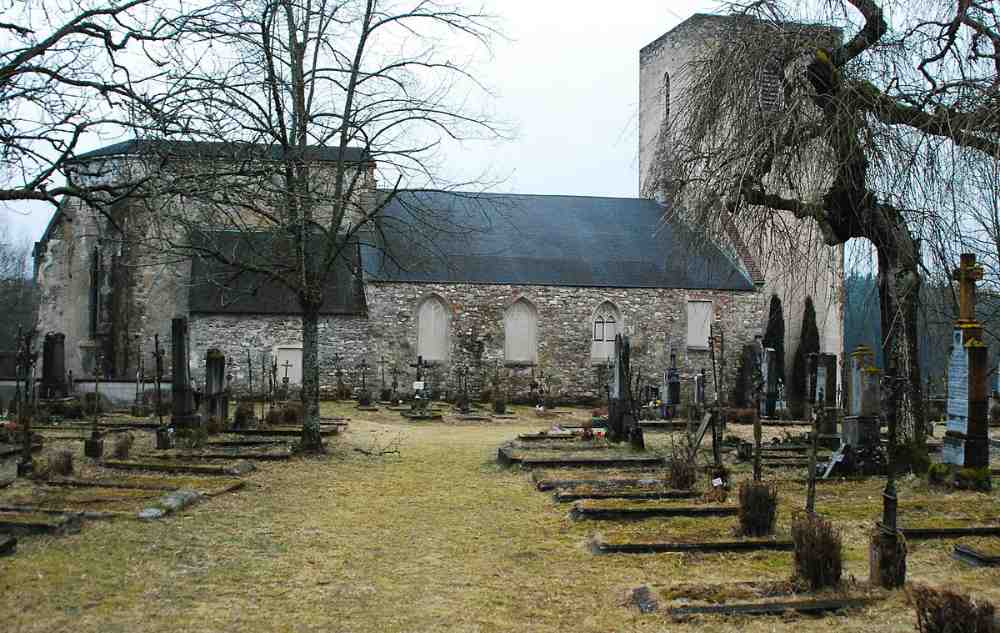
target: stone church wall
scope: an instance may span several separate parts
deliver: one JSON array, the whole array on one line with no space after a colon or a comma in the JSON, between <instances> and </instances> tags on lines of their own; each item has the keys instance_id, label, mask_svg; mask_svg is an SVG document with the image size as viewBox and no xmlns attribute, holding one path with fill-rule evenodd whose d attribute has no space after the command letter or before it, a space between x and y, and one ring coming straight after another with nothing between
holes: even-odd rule
<instances>
[{"instance_id":1,"label":"stone church wall","mask_svg":"<svg viewBox=\"0 0 1000 633\"><path fill-rule=\"evenodd\" d=\"M538 363L534 366L503 366L511 377L512 398L527 398L533 369L554 380L553 393L563 400L576 401L599 397L603 388L598 387L598 368L590 358L594 313L604 301L612 301L622 317L619 330L631 337L633 360L654 385L659 383L663 370L668 366L670 349L676 350L685 390L689 390L692 377L703 367L709 377L707 388L708 398L714 397L710 352L686 348L687 301L712 301L714 325L724 332L727 358L726 381L731 387L740 348L760 332L765 306L760 293L672 289L629 289L498 285L371 283L366 285L371 334L371 357L383 354L405 367L417 358L417 316L419 304L434 293L442 298L450 308L450 357L446 363L436 363L429 380L455 388L454 368L459 363L479 369L487 388L498 364L504 365L504 311L522 296L533 304L538 314ZM473 351L482 343L481 361L477 362Z\"/></svg>"}]
</instances>

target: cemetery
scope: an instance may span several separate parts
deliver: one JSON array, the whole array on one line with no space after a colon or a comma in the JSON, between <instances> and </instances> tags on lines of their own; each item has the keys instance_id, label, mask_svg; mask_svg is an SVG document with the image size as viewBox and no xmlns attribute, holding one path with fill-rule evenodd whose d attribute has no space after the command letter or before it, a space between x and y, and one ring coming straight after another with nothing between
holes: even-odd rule
<instances>
[{"instance_id":1,"label":"cemetery","mask_svg":"<svg viewBox=\"0 0 1000 633\"><path fill-rule=\"evenodd\" d=\"M686 18L659 6L679 21L638 51L638 90L625 134L638 140L627 195L615 190L618 147L601 134L620 121L588 115L589 131L560 128L579 100L605 115L623 65L601 47L646 7L606 11L599 39L574 30L586 7L550 19L536 5L532 25L545 35L544 55L525 46L517 72L496 74L476 54L507 63L499 17L459 2L212 2L207 4L83 1L1 8L4 145L0 197L21 222L49 204L47 219L24 239L0 229L0 632L182 631L731 632L1000 633L1000 330L997 100L1000 14L990 3L732 1ZM521 122L495 120L502 90L528 78L533 109L551 115L529 153L500 150ZM522 193L522 182L559 186L562 171L592 195ZM554 67L554 51L574 54L587 78ZM610 73L571 47L565 30L609 62ZM450 154L481 142L497 142L484 159ZM509 154L519 163L508 194L500 192ZM593 154L588 171L567 154Z\"/></svg>"}]
</instances>

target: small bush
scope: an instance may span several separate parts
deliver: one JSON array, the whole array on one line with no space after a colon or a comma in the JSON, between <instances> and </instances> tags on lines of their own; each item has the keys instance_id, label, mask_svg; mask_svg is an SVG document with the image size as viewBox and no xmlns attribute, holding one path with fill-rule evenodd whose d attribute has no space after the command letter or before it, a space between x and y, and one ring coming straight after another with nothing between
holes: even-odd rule
<instances>
[{"instance_id":1,"label":"small bush","mask_svg":"<svg viewBox=\"0 0 1000 633\"><path fill-rule=\"evenodd\" d=\"M283 410L275 408L272 408L267 411L265 418L265 424L269 426L280 426L284 420Z\"/></svg>"},{"instance_id":2,"label":"small bush","mask_svg":"<svg viewBox=\"0 0 1000 633\"><path fill-rule=\"evenodd\" d=\"M96 413L105 413L110 412L111 408L110 400L103 394L96 394L92 392L83 393L83 411L84 415L92 415Z\"/></svg>"},{"instance_id":3,"label":"small bush","mask_svg":"<svg viewBox=\"0 0 1000 633\"><path fill-rule=\"evenodd\" d=\"M991 473L989 467L979 468L981 469L963 468L958 470L955 475L955 486L964 490L973 490L987 492L991 490Z\"/></svg>"},{"instance_id":4,"label":"small bush","mask_svg":"<svg viewBox=\"0 0 1000 633\"><path fill-rule=\"evenodd\" d=\"M335 393L335 400L349 400L352 396L351 388L342 383L341 383L337 385Z\"/></svg>"},{"instance_id":5,"label":"small bush","mask_svg":"<svg viewBox=\"0 0 1000 633\"><path fill-rule=\"evenodd\" d=\"M301 403L286 403L281 411L281 422L287 425L300 425L303 420L303 407Z\"/></svg>"},{"instance_id":6,"label":"small bush","mask_svg":"<svg viewBox=\"0 0 1000 633\"><path fill-rule=\"evenodd\" d=\"M234 413L234 426L237 428L246 428L255 421L255 416L252 402L246 401L238 403Z\"/></svg>"},{"instance_id":7,"label":"small bush","mask_svg":"<svg viewBox=\"0 0 1000 633\"><path fill-rule=\"evenodd\" d=\"M387 388L383 388L380 392L379 398L381 402L387 402L391 400L392 394L391 390Z\"/></svg>"},{"instance_id":8,"label":"small bush","mask_svg":"<svg viewBox=\"0 0 1000 633\"><path fill-rule=\"evenodd\" d=\"M122 460L127 460L129 456L131 448L134 443L134 436L130 433L123 434L118 434L113 444L112 453L115 459Z\"/></svg>"},{"instance_id":9,"label":"small bush","mask_svg":"<svg viewBox=\"0 0 1000 633\"><path fill-rule=\"evenodd\" d=\"M480 391L479 398L479 403L487 403L492 401L492 390L488 388L485 388Z\"/></svg>"},{"instance_id":10,"label":"small bush","mask_svg":"<svg viewBox=\"0 0 1000 633\"><path fill-rule=\"evenodd\" d=\"M207 439L207 433L204 427L200 426L194 428L186 429L182 434L178 434L177 443L181 448L188 449L197 449L203 447Z\"/></svg>"},{"instance_id":11,"label":"small bush","mask_svg":"<svg viewBox=\"0 0 1000 633\"><path fill-rule=\"evenodd\" d=\"M502 398L496 398L493 402L493 410L495 414L501 415L506 413L506 406L507 408L506 400Z\"/></svg>"},{"instance_id":12,"label":"small bush","mask_svg":"<svg viewBox=\"0 0 1000 633\"><path fill-rule=\"evenodd\" d=\"M947 464L939 463L931 464L927 472L928 480L928 484L939 486L947 485L951 476L951 470Z\"/></svg>"},{"instance_id":13,"label":"small bush","mask_svg":"<svg viewBox=\"0 0 1000 633\"><path fill-rule=\"evenodd\" d=\"M359 392L358 397L358 405L364 407L370 407L372 404L372 394L370 390L364 389Z\"/></svg>"},{"instance_id":14,"label":"small bush","mask_svg":"<svg viewBox=\"0 0 1000 633\"><path fill-rule=\"evenodd\" d=\"M773 533L777 513L778 493L776 485L761 482L747 481L741 484L739 490L739 512L740 534L745 536L760 537Z\"/></svg>"},{"instance_id":15,"label":"small bush","mask_svg":"<svg viewBox=\"0 0 1000 633\"><path fill-rule=\"evenodd\" d=\"M794 563L795 575L808 583L813 591L838 585L841 579L843 561L842 542L840 533L832 524L816 515L804 514L794 518L792 525L792 538L794 545Z\"/></svg>"},{"instance_id":16,"label":"small bush","mask_svg":"<svg viewBox=\"0 0 1000 633\"><path fill-rule=\"evenodd\" d=\"M931 466L931 462L926 449L912 443L908 443L898 447L897 452L897 467L900 472L913 472L914 474L921 475L927 473Z\"/></svg>"},{"instance_id":17,"label":"small bush","mask_svg":"<svg viewBox=\"0 0 1000 633\"><path fill-rule=\"evenodd\" d=\"M64 449L52 452L47 459L48 470L51 475L56 476L67 477L73 474L74 470L74 454L69 450Z\"/></svg>"},{"instance_id":18,"label":"small bush","mask_svg":"<svg viewBox=\"0 0 1000 633\"><path fill-rule=\"evenodd\" d=\"M915 609L917 618L917 628L920 633L991 633L995 630L993 626L994 614L994 606L988 602L974 602L968 597L945 590L939 590L917 585L908 592L908 599Z\"/></svg>"}]
</instances>

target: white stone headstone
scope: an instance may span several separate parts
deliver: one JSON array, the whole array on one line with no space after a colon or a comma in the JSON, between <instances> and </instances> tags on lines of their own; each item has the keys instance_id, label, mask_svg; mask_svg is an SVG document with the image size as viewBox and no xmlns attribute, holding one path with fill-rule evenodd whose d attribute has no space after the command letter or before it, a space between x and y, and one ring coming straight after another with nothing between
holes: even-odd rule
<instances>
[{"instance_id":1,"label":"white stone headstone","mask_svg":"<svg viewBox=\"0 0 1000 633\"><path fill-rule=\"evenodd\" d=\"M960 329L956 328L953 333L952 350L949 360L948 372L947 427L948 431L966 434L968 426L968 358L967 351L962 342L962 333Z\"/></svg>"}]
</instances>

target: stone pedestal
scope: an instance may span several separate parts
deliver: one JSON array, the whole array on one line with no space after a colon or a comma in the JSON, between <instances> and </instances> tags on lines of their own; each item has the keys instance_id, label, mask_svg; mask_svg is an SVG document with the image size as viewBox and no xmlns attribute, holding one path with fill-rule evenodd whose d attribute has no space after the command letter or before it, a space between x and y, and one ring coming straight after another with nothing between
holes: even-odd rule
<instances>
[{"instance_id":1,"label":"stone pedestal","mask_svg":"<svg viewBox=\"0 0 1000 633\"><path fill-rule=\"evenodd\" d=\"M84 441L84 455L89 458L96 460L100 460L103 455L104 442L102 437L96 436Z\"/></svg>"},{"instance_id":2,"label":"stone pedestal","mask_svg":"<svg viewBox=\"0 0 1000 633\"><path fill-rule=\"evenodd\" d=\"M869 580L871 585L889 589L901 587L905 584L906 570L906 548L904 536L898 531L894 534L878 525L872 533L869 550L870 576Z\"/></svg>"},{"instance_id":3,"label":"stone pedestal","mask_svg":"<svg viewBox=\"0 0 1000 633\"><path fill-rule=\"evenodd\" d=\"M877 446L880 440L880 426L878 417L854 416L846 416L843 421L841 435L843 443L854 447L871 446Z\"/></svg>"}]
</instances>

